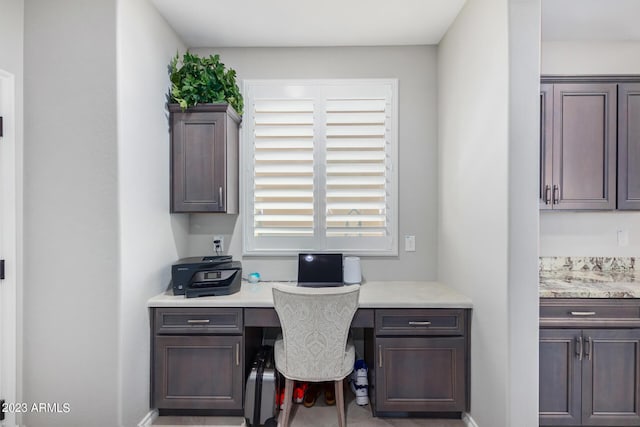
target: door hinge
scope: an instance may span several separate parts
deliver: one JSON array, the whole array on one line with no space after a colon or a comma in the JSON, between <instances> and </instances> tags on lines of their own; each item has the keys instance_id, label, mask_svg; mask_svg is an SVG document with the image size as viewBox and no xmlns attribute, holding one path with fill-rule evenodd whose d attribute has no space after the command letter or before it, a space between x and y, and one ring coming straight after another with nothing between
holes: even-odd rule
<instances>
[{"instance_id":1,"label":"door hinge","mask_svg":"<svg viewBox=\"0 0 640 427\"><path fill-rule=\"evenodd\" d=\"M0 280L4 280L5 278L5 260L0 260Z\"/></svg>"},{"instance_id":2,"label":"door hinge","mask_svg":"<svg viewBox=\"0 0 640 427\"><path fill-rule=\"evenodd\" d=\"M2 399L0 401L0 421L4 420L5 418L5 414L4 410L5 406L5 401L6 400Z\"/></svg>"}]
</instances>

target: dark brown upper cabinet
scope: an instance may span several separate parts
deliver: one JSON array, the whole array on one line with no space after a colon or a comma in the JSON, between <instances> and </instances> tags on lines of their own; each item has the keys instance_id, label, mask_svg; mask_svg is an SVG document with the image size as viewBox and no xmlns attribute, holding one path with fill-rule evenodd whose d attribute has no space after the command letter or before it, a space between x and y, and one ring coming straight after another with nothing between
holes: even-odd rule
<instances>
[{"instance_id":1,"label":"dark brown upper cabinet","mask_svg":"<svg viewBox=\"0 0 640 427\"><path fill-rule=\"evenodd\" d=\"M229 104L204 104L182 111L177 104L169 104L171 131L171 212L199 213L201 212L238 213L238 155L240 118Z\"/></svg>"},{"instance_id":2,"label":"dark brown upper cabinet","mask_svg":"<svg viewBox=\"0 0 640 427\"><path fill-rule=\"evenodd\" d=\"M640 83L623 83L618 86L618 208L623 210L640 209Z\"/></svg>"},{"instance_id":3,"label":"dark brown upper cabinet","mask_svg":"<svg viewBox=\"0 0 640 427\"><path fill-rule=\"evenodd\" d=\"M616 209L616 134L617 122L616 107L617 85L613 83L556 83L552 85L542 85L541 98L541 125L541 206L546 209L582 210L599 210ZM552 86L552 100L548 100L551 93L549 86ZM551 105L552 112L548 112Z\"/></svg>"}]
</instances>

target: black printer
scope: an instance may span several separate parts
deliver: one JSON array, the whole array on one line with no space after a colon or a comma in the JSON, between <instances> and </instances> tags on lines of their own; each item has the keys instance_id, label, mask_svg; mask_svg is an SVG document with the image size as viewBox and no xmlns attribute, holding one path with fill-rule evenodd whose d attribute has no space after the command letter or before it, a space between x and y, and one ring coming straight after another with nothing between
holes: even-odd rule
<instances>
[{"instance_id":1,"label":"black printer","mask_svg":"<svg viewBox=\"0 0 640 427\"><path fill-rule=\"evenodd\" d=\"M231 256L225 255L220 256L215 256L193 257L181 259L172 266L172 286L174 295L184 295L188 298L203 296L208 296L229 295L238 292L241 286L242 267L240 261L232 261Z\"/></svg>"}]
</instances>

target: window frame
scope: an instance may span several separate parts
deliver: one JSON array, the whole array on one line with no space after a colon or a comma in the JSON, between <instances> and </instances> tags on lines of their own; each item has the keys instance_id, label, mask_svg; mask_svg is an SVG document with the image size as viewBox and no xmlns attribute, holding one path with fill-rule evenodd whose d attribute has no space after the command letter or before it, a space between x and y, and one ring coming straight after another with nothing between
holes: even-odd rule
<instances>
[{"instance_id":1,"label":"window frame","mask_svg":"<svg viewBox=\"0 0 640 427\"><path fill-rule=\"evenodd\" d=\"M389 123L386 133L389 147L385 152L389 158L388 178L390 182L384 187L388 192L388 211L387 215L389 235L387 247L376 249L364 249L365 245L354 247L355 240L368 239L364 237L342 237L343 247L327 247L327 236L320 233L310 237L294 237L286 236L270 237L271 241L278 243L280 247L258 248L253 233L253 213L254 193L252 188L254 171L253 126L246 124L247 116L243 121L240 136L240 186L241 192L242 256L284 256L295 255L302 251L323 252L339 252L350 255L389 257L398 255L399 237L399 215L398 154L399 150L398 95L398 79L393 78L355 79L243 79L243 93L248 105L253 99L253 88L258 86L277 87L282 91L287 86L319 87L324 86L338 87L347 86L352 90L358 86L376 85L385 86L391 91ZM314 160L314 185L324 186L327 175L318 173L318 165L324 162L324 154ZM318 215L318 230L326 220L326 212L319 210L320 200L314 200L314 215ZM318 112L314 112L314 129L325 124L316 122ZM326 145L318 150L326 154ZM246 116L253 109L247 108Z\"/></svg>"}]
</instances>

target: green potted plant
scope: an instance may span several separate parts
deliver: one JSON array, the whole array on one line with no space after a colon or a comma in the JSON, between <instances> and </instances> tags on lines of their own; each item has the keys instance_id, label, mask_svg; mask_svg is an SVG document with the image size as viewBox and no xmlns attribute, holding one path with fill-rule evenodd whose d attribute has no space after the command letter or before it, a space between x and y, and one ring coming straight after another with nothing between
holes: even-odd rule
<instances>
[{"instance_id":1,"label":"green potted plant","mask_svg":"<svg viewBox=\"0 0 640 427\"><path fill-rule=\"evenodd\" d=\"M236 72L232 68L227 69L217 54L204 57L186 51L180 61L178 53L171 61L169 65L169 72L171 84L170 95L170 101L178 104L183 111L188 108L207 103L227 103L241 116L243 112L243 99L236 81Z\"/></svg>"}]
</instances>

